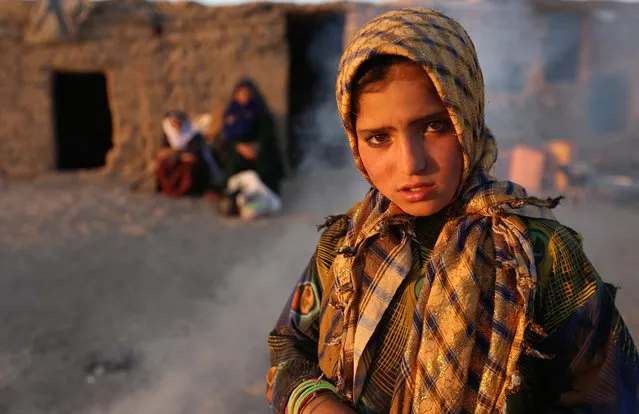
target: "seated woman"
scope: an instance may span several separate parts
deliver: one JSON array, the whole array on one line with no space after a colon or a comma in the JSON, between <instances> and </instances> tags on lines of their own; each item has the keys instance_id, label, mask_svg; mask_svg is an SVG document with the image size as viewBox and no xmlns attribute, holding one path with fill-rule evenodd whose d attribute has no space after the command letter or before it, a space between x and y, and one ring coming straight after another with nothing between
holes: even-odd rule
<instances>
[{"instance_id":1,"label":"seated woman","mask_svg":"<svg viewBox=\"0 0 639 414\"><path fill-rule=\"evenodd\" d=\"M283 174L282 166L276 138L274 121L266 104L254 83L246 79L241 81L235 86L231 103L227 107L224 113L224 122L222 135L217 138L215 143L217 159L223 164L224 174L227 180L238 173L249 170L254 170L265 184L275 193L279 193L279 183Z\"/></svg>"},{"instance_id":2,"label":"seated woman","mask_svg":"<svg viewBox=\"0 0 639 414\"><path fill-rule=\"evenodd\" d=\"M212 190L216 183L221 177L221 171L218 167L201 133L192 128L187 114L181 111L171 111L166 114L163 121L164 139L157 153L158 165L156 173L158 190L170 196L177 197L188 194L193 195L201 194L208 190Z\"/></svg>"}]
</instances>

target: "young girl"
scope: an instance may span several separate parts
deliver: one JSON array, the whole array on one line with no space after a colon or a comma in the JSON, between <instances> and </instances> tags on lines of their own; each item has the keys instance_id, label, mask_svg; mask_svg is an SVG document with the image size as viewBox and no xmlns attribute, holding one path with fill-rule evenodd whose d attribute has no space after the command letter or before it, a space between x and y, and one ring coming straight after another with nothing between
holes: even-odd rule
<instances>
[{"instance_id":1,"label":"young girl","mask_svg":"<svg viewBox=\"0 0 639 414\"><path fill-rule=\"evenodd\" d=\"M338 107L356 165L373 187L362 201L344 215L329 218L314 254L269 338L272 367L267 376L267 395L276 413L429 413L556 412L637 413L637 350L614 304L615 288L603 282L584 254L579 235L556 221L551 211L560 200L528 197L524 188L512 182L499 182L489 174L497 156L497 143L484 123L484 86L474 46L464 29L455 21L435 10L409 9L384 14L370 21L356 36L343 55L336 87Z\"/></svg>"}]
</instances>

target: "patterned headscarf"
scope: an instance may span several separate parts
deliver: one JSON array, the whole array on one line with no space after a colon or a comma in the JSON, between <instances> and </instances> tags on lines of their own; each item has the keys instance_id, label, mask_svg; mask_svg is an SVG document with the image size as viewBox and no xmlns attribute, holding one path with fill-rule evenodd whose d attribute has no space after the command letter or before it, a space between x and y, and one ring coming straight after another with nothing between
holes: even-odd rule
<instances>
[{"instance_id":1,"label":"patterned headscarf","mask_svg":"<svg viewBox=\"0 0 639 414\"><path fill-rule=\"evenodd\" d=\"M352 83L361 63L379 54L403 56L422 66L434 84L448 112L462 147L464 167L456 204L456 214L447 220L432 253L431 259L422 270L425 275L416 307L413 324L400 368L400 377L393 395L392 412L466 412L487 413L505 409L506 393L516 391L518 382L517 362L521 353L527 351L523 335L531 323L532 299L536 277L535 263L529 236L520 216L554 218L548 207L555 207L557 200L541 200L527 196L524 188L509 182L499 182L488 174L498 155L495 140L484 124L484 95L483 78L472 41L459 23L437 11L412 8L382 14L369 22L358 32L343 54L336 86L337 104L356 164L365 177L370 181L359 154L351 114ZM413 261L410 244L414 241L414 218L405 214L374 187L353 214L344 243L332 266L335 282L323 299L324 316L321 321L319 349L320 365L325 373L333 373L340 392L350 401L356 402L361 394L370 362L362 356L377 326L369 321L379 319L389 292L394 292L408 274ZM373 282L365 287L361 285L363 271Z\"/></svg>"}]
</instances>

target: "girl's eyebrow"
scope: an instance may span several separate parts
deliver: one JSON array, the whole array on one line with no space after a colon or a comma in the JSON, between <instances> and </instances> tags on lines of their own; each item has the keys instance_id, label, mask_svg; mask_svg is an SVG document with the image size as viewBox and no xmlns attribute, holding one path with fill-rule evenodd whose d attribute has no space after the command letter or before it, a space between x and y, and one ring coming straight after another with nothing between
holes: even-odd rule
<instances>
[{"instance_id":1,"label":"girl's eyebrow","mask_svg":"<svg viewBox=\"0 0 639 414\"><path fill-rule=\"evenodd\" d=\"M449 119L449 115L447 111L443 110L445 111L441 111L420 117L409 122L410 126L420 123L427 123L440 120L445 120ZM391 131L395 131L397 129L392 126L382 126L377 128L367 129L357 129L357 134L379 134Z\"/></svg>"}]
</instances>

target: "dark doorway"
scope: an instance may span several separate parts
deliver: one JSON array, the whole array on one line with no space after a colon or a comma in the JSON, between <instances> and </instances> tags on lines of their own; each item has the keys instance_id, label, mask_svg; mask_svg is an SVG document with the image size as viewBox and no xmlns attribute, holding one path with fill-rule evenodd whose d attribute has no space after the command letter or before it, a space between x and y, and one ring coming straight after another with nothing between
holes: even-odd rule
<instances>
[{"instance_id":1,"label":"dark doorway","mask_svg":"<svg viewBox=\"0 0 639 414\"><path fill-rule=\"evenodd\" d=\"M57 149L57 169L62 170L86 169L104 166L107 153L112 147L112 133L111 114L108 100L106 80L104 73L77 73L55 72L53 76L54 118Z\"/></svg>"},{"instance_id":2,"label":"dark doorway","mask_svg":"<svg viewBox=\"0 0 639 414\"><path fill-rule=\"evenodd\" d=\"M291 168L296 169L309 157L305 155L312 153L314 161L318 160L331 165L342 164L346 158L348 146L342 130L335 102L335 81L343 46L343 36L345 20L344 14L331 12L316 12L311 14L293 13L288 15L287 24L287 35L290 51L289 106L288 131L288 155Z\"/></svg>"}]
</instances>

